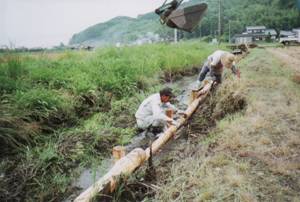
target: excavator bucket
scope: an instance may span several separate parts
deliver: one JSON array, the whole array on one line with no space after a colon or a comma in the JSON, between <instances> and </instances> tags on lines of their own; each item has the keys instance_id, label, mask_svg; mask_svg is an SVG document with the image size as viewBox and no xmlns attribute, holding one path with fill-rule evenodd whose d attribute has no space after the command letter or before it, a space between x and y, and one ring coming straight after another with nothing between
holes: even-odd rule
<instances>
[{"instance_id":1,"label":"excavator bucket","mask_svg":"<svg viewBox=\"0 0 300 202\"><path fill-rule=\"evenodd\" d=\"M200 3L202 4L198 4L180 9L174 10L165 20L166 25L172 28L175 28L189 32L192 32L197 26L201 20L204 14L208 7L206 3Z\"/></svg>"}]
</instances>

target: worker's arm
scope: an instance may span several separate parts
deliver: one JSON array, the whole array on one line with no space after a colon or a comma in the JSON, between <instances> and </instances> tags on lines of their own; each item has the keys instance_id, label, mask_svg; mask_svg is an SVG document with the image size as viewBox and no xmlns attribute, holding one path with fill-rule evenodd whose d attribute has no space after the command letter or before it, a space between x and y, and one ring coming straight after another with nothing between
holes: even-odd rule
<instances>
[{"instance_id":1,"label":"worker's arm","mask_svg":"<svg viewBox=\"0 0 300 202\"><path fill-rule=\"evenodd\" d=\"M235 74L239 79L240 77L240 72L238 68L236 66L234 62L231 68L232 73Z\"/></svg>"},{"instance_id":2,"label":"worker's arm","mask_svg":"<svg viewBox=\"0 0 300 202\"><path fill-rule=\"evenodd\" d=\"M175 112L179 111L178 110L176 107L169 102L167 102L166 105L169 109L171 109Z\"/></svg>"},{"instance_id":3,"label":"worker's arm","mask_svg":"<svg viewBox=\"0 0 300 202\"><path fill-rule=\"evenodd\" d=\"M185 111L179 109L175 106L168 102L169 103L166 103L168 108L172 109L174 113L178 114L179 115L184 117L185 119L187 117L187 113L186 115Z\"/></svg>"},{"instance_id":4,"label":"worker's arm","mask_svg":"<svg viewBox=\"0 0 300 202\"><path fill-rule=\"evenodd\" d=\"M158 102L153 102L152 105L151 105L154 118L157 119L166 121L171 122L174 120L172 119L166 115L160 106Z\"/></svg>"}]
</instances>

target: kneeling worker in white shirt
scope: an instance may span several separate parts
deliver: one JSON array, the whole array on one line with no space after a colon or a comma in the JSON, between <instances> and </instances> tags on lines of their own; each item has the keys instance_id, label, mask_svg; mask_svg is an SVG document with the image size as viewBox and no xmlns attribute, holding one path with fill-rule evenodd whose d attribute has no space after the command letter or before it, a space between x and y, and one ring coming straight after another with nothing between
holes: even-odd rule
<instances>
[{"instance_id":1,"label":"kneeling worker in white shirt","mask_svg":"<svg viewBox=\"0 0 300 202\"><path fill-rule=\"evenodd\" d=\"M166 115L166 110L168 109L172 109L173 111L177 111L176 107L169 103L170 100L172 96L173 98L172 89L170 88L163 88L159 93L153 94L151 95L142 102L137 111L135 115L137 122L138 129L139 128L144 130L149 129L156 129L155 133L163 132L161 131L166 127L167 123L174 125L178 124L177 123L176 121Z\"/></svg>"}]
</instances>

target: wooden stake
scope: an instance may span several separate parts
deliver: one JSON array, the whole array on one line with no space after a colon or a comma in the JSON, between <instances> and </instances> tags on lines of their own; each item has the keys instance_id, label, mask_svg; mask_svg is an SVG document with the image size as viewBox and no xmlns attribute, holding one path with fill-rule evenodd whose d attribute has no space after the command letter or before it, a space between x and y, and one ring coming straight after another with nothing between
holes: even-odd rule
<instances>
[{"instance_id":1,"label":"wooden stake","mask_svg":"<svg viewBox=\"0 0 300 202\"><path fill-rule=\"evenodd\" d=\"M190 96L189 104L190 104L197 98L198 94L199 91L197 90L192 90Z\"/></svg>"},{"instance_id":2,"label":"wooden stake","mask_svg":"<svg viewBox=\"0 0 300 202\"><path fill-rule=\"evenodd\" d=\"M173 119L173 115L174 113L173 109L167 109L166 112L166 116L167 116L172 119ZM170 127L172 124L168 122L167 126Z\"/></svg>"},{"instance_id":3,"label":"wooden stake","mask_svg":"<svg viewBox=\"0 0 300 202\"><path fill-rule=\"evenodd\" d=\"M125 148L122 146L115 146L113 149L113 155L115 163L120 159L125 156Z\"/></svg>"}]
</instances>

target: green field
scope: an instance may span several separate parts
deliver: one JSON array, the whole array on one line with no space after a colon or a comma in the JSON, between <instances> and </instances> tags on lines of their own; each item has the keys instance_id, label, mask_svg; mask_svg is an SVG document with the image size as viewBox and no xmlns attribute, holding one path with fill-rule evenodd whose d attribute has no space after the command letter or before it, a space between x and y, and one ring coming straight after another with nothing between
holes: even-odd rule
<instances>
[{"instance_id":1,"label":"green field","mask_svg":"<svg viewBox=\"0 0 300 202\"><path fill-rule=\"evenodd\" d=\"M38 53L4 54L0 55L0 91L1 95L0 118L0 130L1 156L0 173L4 173L4 179L0 183L0 196L6 200L21 197L27 200L60 200L68 191L69 183L78 173L83 168L92 164L100 163L102 159L114 145L126 144L136 132L134 114L138 106L145 97L151 93L155 92L168 80L175 80L191 72L192 68L201 66L204 59L218 47L196 41L189 41L176 44L164 44L146 45L134 47L110 48L99 49L93 52L79 51L75 52L70 51L55 53Z\"/></svg>"}]
</instances>

